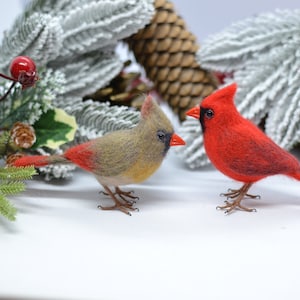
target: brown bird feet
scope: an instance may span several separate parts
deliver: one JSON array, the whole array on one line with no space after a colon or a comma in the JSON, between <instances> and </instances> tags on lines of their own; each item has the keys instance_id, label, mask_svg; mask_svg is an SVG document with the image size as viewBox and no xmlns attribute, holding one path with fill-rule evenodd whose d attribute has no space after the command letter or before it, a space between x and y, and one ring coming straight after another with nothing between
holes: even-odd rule
<instances>
[{"instance_id":1,"label":"brown bird feet","mask_svg":"<svg viewBox=\"0 0 300 300\"><path fill-rule=\"evenodd\" d=\"M250 188L252 184L250 183L245 183L241 188L237 190L233 189L229 189L227 193L222 193L221 196L224 196L228 198L224 201L225 205L221 206L217 206L217 209L224 210L225 210L225 214L227 214L231 213L234 209L238 209L249 212L256 212L256 208L249 208L242 205L241 202L244 198L259 199L260 199L260 195L252 195L247 193ZM234 200L232 201L228 201L228 199L232 199Z\"/></svg>"},{"instance_id":2,"label":"brown bird feet","mask_svg":"<svg viewBox=\"0 0 300 300\"><path fill-rule=\"evenodd\" d=\"M103 210L112 210L116 209L121 211L126 214L131 216L130 210L131 211L138 211L138 208L134 208L133 206L139 198L140 197L134 196L132 195L133 191L122 191L119 187L115 187L115 192L112 192L107 186L103 186L106 192L103 192L103 194L110 196L112 200L113 200L115 204L111 206L105 207L104 207L100 205L97 207ZM119 196L120 199L119 199L115 196Z\"/></svg>"}]
</instances>

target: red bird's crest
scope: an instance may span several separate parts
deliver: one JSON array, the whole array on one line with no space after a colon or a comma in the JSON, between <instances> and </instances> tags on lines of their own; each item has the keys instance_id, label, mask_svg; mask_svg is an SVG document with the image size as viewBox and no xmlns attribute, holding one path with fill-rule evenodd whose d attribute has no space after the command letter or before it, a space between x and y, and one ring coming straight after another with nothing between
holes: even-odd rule
<instances>
[{"instance_id":1,"label":"red bird's crest","mask_svg":"<svg viewBox=\"0 0 300 300\"><path fill-rule=\"evenodd\" d=\"M234 103L234 98L237 88L236 82L232 84L227 86L219 90L207 97L202 101L200 105L201 109L211 109L217 113L218 115L223 114L225 114L229 109L229 107L235 111L236 111L236 109ZM232 113L230 112L229 116Z\"/></svg>"}]
</instances>

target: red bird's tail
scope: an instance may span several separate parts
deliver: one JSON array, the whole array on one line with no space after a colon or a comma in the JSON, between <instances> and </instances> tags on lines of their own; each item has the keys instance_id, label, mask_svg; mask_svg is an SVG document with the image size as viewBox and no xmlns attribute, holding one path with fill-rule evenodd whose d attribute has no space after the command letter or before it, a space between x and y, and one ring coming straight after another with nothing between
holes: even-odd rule
<instances>
[{"instance_id":1,"label":"red bird's tail","mask_svg":"<svg viewBox=\"0 0 300 300\"><path fill-rule=\"evenodd\" d=\"M48 164L63 163L70 162L63 157L64 156L54 155L50 156L42 155L38 155L34 156L25 156L18 159L12 164L17 167L25 166L29 166L40 167L48 165Z\"/></svg>"}]
</instances>

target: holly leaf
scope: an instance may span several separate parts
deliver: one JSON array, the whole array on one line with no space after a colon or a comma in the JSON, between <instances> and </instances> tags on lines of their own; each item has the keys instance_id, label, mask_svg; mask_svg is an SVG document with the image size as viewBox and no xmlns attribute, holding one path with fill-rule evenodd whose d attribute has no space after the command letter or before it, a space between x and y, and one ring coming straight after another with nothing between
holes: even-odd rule
<instances>
[{"instance_id":1,"label":"holly leaf","mask_svg":"<svg viewBox=\"0 0 300 300\"><path fill-rule=\"evenodd\" d=\"M41 116L39 120L33 125L36 135L36 141L33 148L38 148L44 146L53 149L57 149L61 145L65 143L73 140L76 132L77 128L75 117L68 115L64 110L55 108L49 110Z\"/></svg>"}]
</instances>

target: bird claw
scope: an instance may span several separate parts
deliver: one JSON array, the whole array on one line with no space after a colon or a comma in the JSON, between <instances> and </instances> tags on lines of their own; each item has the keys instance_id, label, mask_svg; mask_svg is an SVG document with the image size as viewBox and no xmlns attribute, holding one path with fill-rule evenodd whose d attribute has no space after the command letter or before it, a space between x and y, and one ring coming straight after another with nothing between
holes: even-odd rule
<instances>
[{"instance_id":1,"label":"bird claw","mask_svg":"<svg viewBox=\"0 0 300 300\"><path fill-rule=\"evenodd\" d=\"M110 206L106 206L98 205L98 208L104 210L119 210L124 213L130 216L132 215L129 211L129 210L133 211L137 211L138 213L139 209L137 208L136 208L129 206L124 205L120 203L116 203L115 205Z\"/></svg>"},{"instance_id":2,"label":"bird claw","mask_svg":"<svg viewBox=\"0 0 300 300\"><path fill-rule=\"evenodd\" d=\"M225 215L229 215L234 209L238 209L243 211L252 212L256 212L258 211L254 208L249 208L244 206L240 204L240 201L236 201L230 202L226 200L225 203L225 205L221 206L217 206L216 209L219 210L223 210L225 209L224 213Z\"/></svg>"},{"instance_id":3,"label":"bird claw","mask_svg":"<svg viewBox=\"0 0 300 300\"><path fill-rule=\"evenodd\" d=\"M134 200L139 200L139 197L135 196L132 195L133 191L123 191L118 187L115 188L115 192L113 192L106 186L104 186L106 192L101 191L103 194L111 197L115 204L111 206L103 207L105 206L98 205L98 208L104 210L114 210L116 209L130 216L132 214L128 211L139 211L139 209L132 206L137 202ZM115 196L119 195L119 199ZM126 199L129 198L131 199Z\"/></svg>"},{"instance_id":4,"label":"bird claw","mask_svg":"<svg viewBox=\"0 0 300 300\"><path fill-rule=\"evenodd\" d=\"M228 193L221 193L220 196L224 196L227 200L224 201L225 205L216 207L217 210L225 210L225 214L227 215L231 213L234 209L238 209L244 211L250 212L254 212L258 211L254 208L249 208L242 205L241 206L241 202L244 198L259 199L260 199L260 195L252 195L247 193L252 184L248 183L243 185L240 189L236 190L237 189L228 189ZM230 199L233 201L228 201Z\"/></svg>"}]
</instances>

